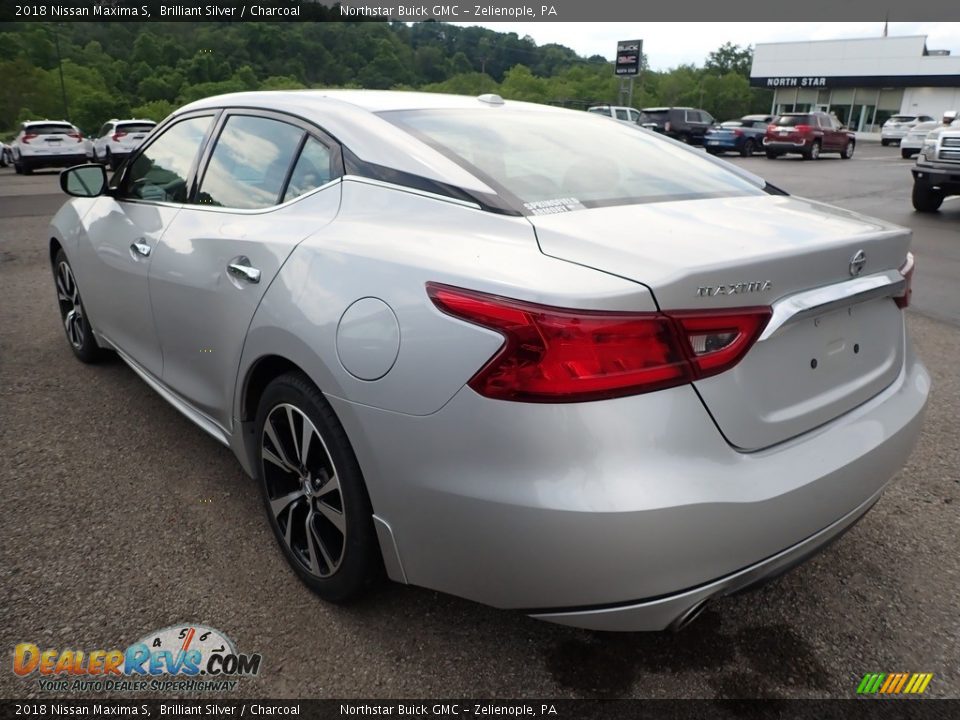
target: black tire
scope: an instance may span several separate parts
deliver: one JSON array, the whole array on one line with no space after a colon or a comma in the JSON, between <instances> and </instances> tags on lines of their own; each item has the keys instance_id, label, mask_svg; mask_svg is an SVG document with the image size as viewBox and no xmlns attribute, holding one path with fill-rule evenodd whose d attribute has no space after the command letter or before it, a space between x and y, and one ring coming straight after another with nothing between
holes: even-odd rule
<instances>
[{"instance_id":1,"label":"black tire","mask_svg":"<svg viewBox=\"0 0 960 720\"><path fill-rule=\"evenodd\" d=\"M911 159L917 151L905 149L901 149L901 155L902 159Z\"/></svg>"},{"instance_id":2,"label":"black tire","mask_svg":"<svg viewBox=\"0 0 960 720\"><path fill-rule=\"evenodd\" d=\"M815 140L811 145L809 149L805 150L802 154L803 160L819 160L821 148L821 144L819 140Z\"/></svg>"},{"instance_id":3,"label":"black tire","mask_svg":"<svg viewBox=\"0 0 960 720\"><path fill-rule=\"evenodd\" d=\"M768 150L766 152L765 150L766 158L770 160L774 160L778 158L780 155L780 153Z\"/></svg>"},{"instance_id":4,"label":"black tire","mask_svg":"<svg viewBox=\"0 0 960 720\"><path fill-rule=\"evenodd\" d=\"M33 168L29 165L25 163L21 163L21 174L26 175L33 175Z\"/></svg>"},{"instance_id":5,"label":"black tire","mask_svg":"<svg viewBox=\"0 0 960 720\"><path fill-rule=\"evenodd\" d=\"M851 140L845 145L844 150L840 152L841 159L848 160L852 158L854 154L855 150L855 142Z\"/></svg>"},{"instance_id":6,"label":"black tire","mask_svg":"<svg viewBox=\"0 0 960 720\"><path fill-rule=\"evenodd\" d=\"M752 156L755 152L756 148L755 142L751 139L747 139L744 143L739 154L743 157L748 157Z\"/></svg>"},{"instance_id":7,"label":"black tire","mask_svg":"<svg viewBox=\"0 0 960 720\"><path fill-rule=\"evenodd\" d=\"M345 603L358 598L383 575L383 566L372 518L373 511L359 465L343 427L319 390L302 373L294 372L275 378L265 389L256 414L256 471L268 519L284 555L299 578L320 597L332 603ZM303 431L308 421L312 427L309 442L303 442ZM307 458L300 457L300 445L307 445Z\"/></svg>"},{"instance_id":8,"label":"black tire","mask_svg":"<svg viewBox=\"0 0 960 720\"><path fill-rule=\"evenodd\" d=\"M14 163L14 168L15 174L20 175L24 174L23 173L23 167L21 163L15 162Z\"/></svg>"},{"instance_id":9,"label":"black tire","mask_svg":"<svg viewBox=\"0 0 960 720\"><path fill-rule=\"evenodd\" d=\"M94 363L103 359L108 354L97 343L90 325L71 266L64 252L61 248L56 254L53 264L54 283L62 322L67 340L75 356L84 363Z\"/></svg>"},{"instance_id":10,"label":"black tire","mask_svg":"<svg viewBox=\"0 0 960 720\"><path fill-rule=\"evenodd\" d=\"M936 212L941 206L945 196L943 192L935 189L928 185L922 184L915 182L912 191L912 203L916 211L926 213Z\"/></svg>"},{"instance_id":11,"label":"black tire","mask_svg":"<svg viewBox=\"0 0 960 720\"><path fill-rule=\"evenodd\" d=\"M881 139L881 145L885 147L889 145L890 144L890 140L885 139Z\"/></svg>"}]
</instances>

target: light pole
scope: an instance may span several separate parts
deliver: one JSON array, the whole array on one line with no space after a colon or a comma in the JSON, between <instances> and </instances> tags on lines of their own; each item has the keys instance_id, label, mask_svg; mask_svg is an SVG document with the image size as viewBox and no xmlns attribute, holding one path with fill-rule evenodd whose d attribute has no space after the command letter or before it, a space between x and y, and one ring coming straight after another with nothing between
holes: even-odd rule
<instances>
[{"instance_id":1,"label":"light pole","mask_svg":"<svg viewBox=\"0 0 960 720\"><path fill-rule=\"evenodd\" d=\"M57 23L52 23L53 27L53 31L57 56L59 77L64 114L64 120L69 121L70 116L69 111L62 66L62 61L59 40L59 35L57 29Z\"/></svg>"}]
</instances>

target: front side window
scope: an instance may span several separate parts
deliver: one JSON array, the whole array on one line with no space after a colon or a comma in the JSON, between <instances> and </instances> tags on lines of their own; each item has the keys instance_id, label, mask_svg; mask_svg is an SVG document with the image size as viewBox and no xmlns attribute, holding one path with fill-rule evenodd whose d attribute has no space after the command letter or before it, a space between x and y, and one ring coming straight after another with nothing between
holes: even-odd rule
<instances>
[{"instance_id":1,"label":"front side window","mask_svg":"<svg viewBox=\"0 0 960 720\"><path fill-rule=\"evenodd\" d=\"M622 109L616 109L616 118L619 120L628 120L628 114L626 110Z\"/></svg>"},{"instance_id":2,"label":"front side window","mask_svg":"<svg viewBox=\"0 0 960 720\"><path fill-rule=\"evenodd\" d=\"M450 110L383 111L380 116L425 141L498 190L505 201L516 203L515 209L524 214L540 214L543 207L562 204L567 210L649 202L762 194L762 190L744 178L695 153L647 133L642 133L621 124L602 122L585 114L544 111L521 111L505 109L493 113Z\"/></svg>"},{"instance_id":3,"label":"front side window","mask_svg":"<svg viewBox=\"0 0 960 720\"><path fill-rule=\"evenodd\" d=\"M121 197L144 200L181 203L186 202L189 189L187 183L190 171L212 123L213 115L188 118L177 122L169 127L135 158L124 177Z\"/></svg>"},{"instance_id":4,"label":"front side window","mask_svg":"<svg viewBox=\"0 0 960 720\"><path fill-rule=\"evenodd\" d=\"M268 118L245 115L234 115L229 117L217 141L201 183L197 200L199 204L242 209L259 209L276 205L279 201L291 166L304 133L302 129L288 123Z\"/></svg>"}]
</instances>

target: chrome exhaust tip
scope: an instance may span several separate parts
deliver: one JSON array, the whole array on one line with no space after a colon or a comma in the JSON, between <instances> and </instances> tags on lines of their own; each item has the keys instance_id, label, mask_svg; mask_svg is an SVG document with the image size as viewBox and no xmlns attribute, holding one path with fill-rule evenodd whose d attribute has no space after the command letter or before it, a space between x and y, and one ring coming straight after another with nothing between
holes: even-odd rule
<instances>
[{"instance_id":1,"label":"chrome exhaust tip","mask_svg":"<svg viewBox=\"0 0 960 720\"><path fill-rule=\"evenodd\" d=\"M669 625L668 629L673 632L679 632L684 629L697 619L706 607L710 598L707 598L690 607L679 616Z\"/></svg>"}]
</instances>

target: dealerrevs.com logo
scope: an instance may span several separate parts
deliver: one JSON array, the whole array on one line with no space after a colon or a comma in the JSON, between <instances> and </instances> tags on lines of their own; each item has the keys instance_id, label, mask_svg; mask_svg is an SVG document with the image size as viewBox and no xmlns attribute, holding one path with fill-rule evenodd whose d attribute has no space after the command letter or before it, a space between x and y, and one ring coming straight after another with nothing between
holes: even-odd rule
<instances>
[{"instance_id":1,"label":"dealerrevs.com logo","mask_svg":"<svg viewBox=\"0 0 960 720\"><path fill-rule=\"evenodd\" d=\"M233 642L222 632L208 626L185 624L165 628L147 635L123 650L42 649L34 643L20 643L14 648L13 673L24 678L36 678L41 691L62 692L197 692L234 690L241 678L259 674L262 657L259 653L246 654L238 653Z\"/></svg>"}]
</instances>

